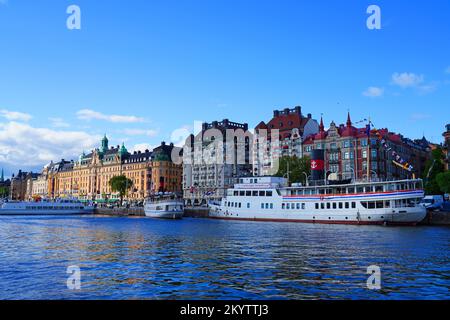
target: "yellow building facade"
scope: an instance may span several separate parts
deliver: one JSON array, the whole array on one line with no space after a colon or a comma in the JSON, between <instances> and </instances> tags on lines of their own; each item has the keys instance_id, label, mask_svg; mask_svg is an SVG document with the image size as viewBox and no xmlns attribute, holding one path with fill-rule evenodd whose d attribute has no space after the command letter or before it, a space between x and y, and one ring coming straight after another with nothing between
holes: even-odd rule
<instances>
[{"instance_id":1,"label":"yellow building facade","mask_svg":"<svg viewBox=\"0 0 450 320\"><path fill-rule=\"evenodd\" d=\"M100 147L87 154L83 153L76 161L68 161L62 160L57 163L51 163L44 168L48 181L48 197L53 198L75 197L86 200L94 200L99 202L114 201L118 199L118 195L112 191L109 182L113 177L123 175L130 179L133 183L125 198L132 201L141 201L157 192L181 192L182 167L171 162L170 153L174 148L173 144L169 145L163 144L152 152L148 150L130 153L124 145L120 146L109 147L106 135L102 140Z\"/></svg>"}]
</instances>

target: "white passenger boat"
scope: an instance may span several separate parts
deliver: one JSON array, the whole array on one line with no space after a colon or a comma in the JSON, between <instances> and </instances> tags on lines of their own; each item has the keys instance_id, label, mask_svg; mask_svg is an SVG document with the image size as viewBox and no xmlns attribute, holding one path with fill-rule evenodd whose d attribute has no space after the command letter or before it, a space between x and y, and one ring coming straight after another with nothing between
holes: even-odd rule
<instances>
[{"instance_id":1,"label":"white passenger boat","mask_svg":"<svg viewBox=\"0 0 450 320\"><path fill-rule=\"evenodd\" d=\"M424 219L426 215L426 209L419 204L424 195L421 179L396 181L374 182L357 182L346 184L324 185L320 186L288 187L285 179L277 177L255 177L240 179L239 183L227 191L227 196L217 203L210 202L210 218L265 221L282 221L335 224L380 224L415 225Z\"/></svg>"},{"instance_id":2,"label":"white passenger boat","mask_svg":"<svg viewBox=\"0 0 450 320\"><path fill-rule=\"evenodd\" d=\"M161 196L150 198L145 201L144 207L145 215L148 217L164 219L181 219L184 213L184 201L171 195L164 195L166 196Z\"/></svg>"},{"instance_id":3,"label":"white passenger boat","mask_svg":"<svg viewBox=\"0 0 450 320\"><path fill-rule=\"evenodd\" d=\"M46 200L37 202L17 201L7 201L0 205L0 215L72 215L91 214L95 211L93 206L86 205L77 200L67 199L63 200L47 201Z\"/></svg>"}]
</instances>

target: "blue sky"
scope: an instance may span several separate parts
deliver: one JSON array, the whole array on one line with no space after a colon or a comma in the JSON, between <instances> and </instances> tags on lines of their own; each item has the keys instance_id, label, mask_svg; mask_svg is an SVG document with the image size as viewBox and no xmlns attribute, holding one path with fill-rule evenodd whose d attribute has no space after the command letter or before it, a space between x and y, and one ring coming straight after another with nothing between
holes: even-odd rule
<instances>
[{"instance_id":1,"label":"blue sky","mask_svg":"<svg viewBox=\"0 0 450 320\"><path fill-rule=\"evenodd\" d=\"M36 170L51 159L70 158L96 144L99 137L106 132L114 145L124 141L130 150L154 146L161 141L174 141L191 129L195 121L229 120L248 123L252 127L262 120L269 121L274 109L301 105L305 113L311 113L318 119L323 112L326 125L333 120L338 123L345 122L348 109L355 121L370 116L376 126L388 128L412 138L426 137L440 144L445 124L450 121L450 2L441 0L427 1L371 1L349 0L344 1L178 0L57 0L0 0L0 167L5 167L7 175L19 168ZM382 30L370 30L366 27L367 7L373 3L381 7ZM81 30L67 30L67 7L73 3L81 7Z\"/></svg>"}]
</instances>

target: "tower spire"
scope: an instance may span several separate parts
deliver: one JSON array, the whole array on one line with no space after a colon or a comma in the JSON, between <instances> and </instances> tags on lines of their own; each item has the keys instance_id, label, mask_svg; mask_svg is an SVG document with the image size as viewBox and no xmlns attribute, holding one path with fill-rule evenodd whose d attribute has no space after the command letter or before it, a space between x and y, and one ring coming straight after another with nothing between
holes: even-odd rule
<instances>
[{"instance_id":1,"label":"tower spire","mask_svg":"<svg viewBox=\"0 0 450 320\"><path fill-rule=\"evenodd\" d=\"M319 128L320 132L324 132L324 126L323 119L323 115L321 115L321 119Z\"/></svg>"},{"instance_id":2,"label":"tower spire","mask_svg":"<svg viewBox=\"0 0 450 320\"><path fill-rule=\"evenodd\" d=\"M4 182L4 171L2 167L0 178L0 182Z\"/></svg>"},{"instance_id":3,"label":"tower spire","mask_svg":"<svg viewBox=\"0 0 450 320\"><path fill-rule=\"evenodd\" d=\"M351 127L352 125L350 114L350 112L348 112L347 123L347 127Z\"/></svg>"}]
</instances>

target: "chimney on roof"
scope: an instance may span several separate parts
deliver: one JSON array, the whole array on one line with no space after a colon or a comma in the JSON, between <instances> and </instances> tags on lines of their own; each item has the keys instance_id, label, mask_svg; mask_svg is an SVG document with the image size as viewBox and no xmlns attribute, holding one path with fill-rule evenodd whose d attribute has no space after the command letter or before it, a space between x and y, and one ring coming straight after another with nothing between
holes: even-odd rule
<instances>
[{"instance_id":1,"label":"chimney on roof","mask_svg":"<svg viewBox=\"0 0 450 320\"><path fill-rule=\"evenodd\" d=\"M148 153L150 151L147 149L146 148L145 153Z\"/></svg>"},{"instance_id":2,"label":"chimney on roof","mask_svg":"<svg viewBox=\"0 0 450 320\"><path fill-rule=\"evenodd\" d=\"M170 147L173 147L175 145L172 143L170 143Z\"/></svg>"},{"instance_id":3,"label":"chimney on roof","mask_svg":"<svg viewBox=\"0 0 450 320\"><path fill-rule=\"evenodd\" d=\"M280 111L276 110L274 110L273 115L274 113L274 117L278 117L280 113Z\"/></svg>"},{"instance_id":4,"label":"chimney on roof","mask_svg":"<svg viewBox=\"0 0 450 320\"><path fill-rule=\"evenodd\" d=\"M312 118L312 114L310 113L308 113L307 116L308 119L311 119Z\"/></svg>"},{"instance_id":5,"label":"chimney on roof","mask_svg":"<svg viewBox=\"0 0 450 320\"><path fill-rule=\"evenodd\" d=\"M229 119L223 119L223 121L222 122L224 127L227 128L229 123Z\"/></svg>"},{"instance_id":6,"label":"chimney on roof","mask_svg":"<svg viewBox=\"0 0 450 320\"><path fill-rule=\"evenodd\" d=\"M295 112L300 115L301 115L301 106L296 106L295 108Z\"/></svg>"},{"instance_id":7,"label":"chimney on roof","mask_svg":"<svg viewBox=\"0 0 450 320\"><path fill-rule=\"evenodd\" d=\"M289 108L285 108L283 112L284 112L284 114L288 115L290 113L290 109Z\"/></svg>"}]
</instances>

